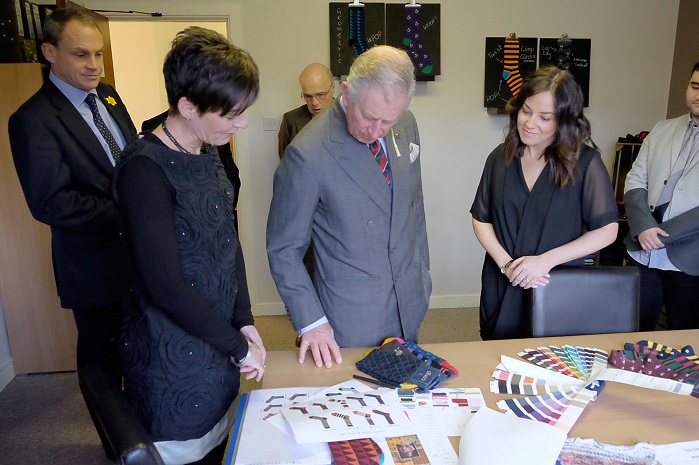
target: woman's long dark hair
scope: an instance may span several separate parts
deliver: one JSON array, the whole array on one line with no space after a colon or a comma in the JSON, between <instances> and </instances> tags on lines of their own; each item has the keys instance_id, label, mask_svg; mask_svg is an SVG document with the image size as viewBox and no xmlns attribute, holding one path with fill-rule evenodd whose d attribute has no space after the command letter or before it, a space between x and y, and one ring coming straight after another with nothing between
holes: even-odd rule
<instances>
[{"instance_id":1,"label":"woman's long dark hair","mask_svg":"<svg viewBox=\"0 0 699 465\"><path fill-rule=\"evenodd\" d=\"M542 92L550 91L554 99L555 119L557 130L552 142L544 151L545 160L550 166L551 179L562 187L574 179L574 174L583 144L588 143L597 149L591 138L590 124L583 112L583 96L581 88L569 72L551 66L540 68L528 76L518 94L509 101L507 107L510 117L510 121L505 139L505 152L507 164L511 163L516 157L521 157L526 146L521 141L517 127L518 115L527 98Z\"/></svg>"}]
</instances>

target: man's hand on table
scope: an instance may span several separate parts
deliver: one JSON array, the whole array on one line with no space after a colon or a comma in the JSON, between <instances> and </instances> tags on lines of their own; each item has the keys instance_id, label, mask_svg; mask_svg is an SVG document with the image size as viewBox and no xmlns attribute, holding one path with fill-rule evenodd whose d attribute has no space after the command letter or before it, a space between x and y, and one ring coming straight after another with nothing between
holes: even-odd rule
<instances>
[{"instance_id":1,"label":"man's hand on table","mask_svg":"<svg viewBox=\"0 0 699 465\"><path fill-rule=\"evenodd\" d=\"M342 359L339 347L334 338L334 333L332 328L329 323L325 323L308 331L301 336L301 343L299 349L299 363L304 363L307 351L310 347L315 365L320 368L324 364L328 369L332 367L334 358L336 363L342 363Z\"/></svg>"}]
</instances>

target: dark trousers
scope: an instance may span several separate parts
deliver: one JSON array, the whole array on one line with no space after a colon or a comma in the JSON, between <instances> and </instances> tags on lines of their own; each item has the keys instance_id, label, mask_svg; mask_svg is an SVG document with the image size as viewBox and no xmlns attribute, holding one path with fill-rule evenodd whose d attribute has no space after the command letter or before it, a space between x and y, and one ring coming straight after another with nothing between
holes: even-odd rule
<instances>
[{"instance_id":1,"label":"dark trousers","mask_svg":"<svg viewBox=\"0 0 699 465\"><path fill-rule=\"evenodd\" d=\"M91 363L98 363L103 366L115 388L120 391L122 387L122 373L119 355L119 346L122 315L122 304L118 302L97 307L73 309L73 313L78 331L77 354L77 365L78 369ZM106 436L99 424L94 413L86 402L90 415L100 438L103 447L108 458L114 460L114 454L110 447Z\"/></svg>"},{"instance_id":2,"label":"dark trousers","mask_svg":"<svg viewBox=\"0 0 699 465\"><path fill-rule=\"evenodd\" d=\"M668 329L672 330L685 329L694 329L699 328L699 276L692 276L679 271L672 271L650 268L630 259L628 265L637 267L640 271L640 331L653 331L660 317L663 305L665 305Z\"/></svg>"}]
</instances>

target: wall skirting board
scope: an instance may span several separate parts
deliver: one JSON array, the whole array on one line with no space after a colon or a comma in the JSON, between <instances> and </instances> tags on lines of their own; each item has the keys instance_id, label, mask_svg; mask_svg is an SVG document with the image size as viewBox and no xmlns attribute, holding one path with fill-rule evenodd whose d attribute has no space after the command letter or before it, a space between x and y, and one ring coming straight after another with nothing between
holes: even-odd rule
<instances>
[{"instance_id":1,"label":"wall skirting board","mask_svg":"<svg viewBox=\"0 0 699 465\"><path fill-rule=\"evenodd\" d=\"M0 371L0 392L6 387L15 376L14 364L10 358L6 365Z\"/></svg>"},{"instance_id":2,"label":"wall skirting board","mask_svg":"<svg viewBox=\"0 0 699 465\"><path fill-rule=\"evenodd\" d=\"M462 295L450 295L432 296L430 302L430 308L450 308L475 307L479 307L480 294L464 294ZM283 303L279 302L268 302L266 303L260 303L253 305L253 315L258 316L286 315Z\"/></svg>"}]
</instances>

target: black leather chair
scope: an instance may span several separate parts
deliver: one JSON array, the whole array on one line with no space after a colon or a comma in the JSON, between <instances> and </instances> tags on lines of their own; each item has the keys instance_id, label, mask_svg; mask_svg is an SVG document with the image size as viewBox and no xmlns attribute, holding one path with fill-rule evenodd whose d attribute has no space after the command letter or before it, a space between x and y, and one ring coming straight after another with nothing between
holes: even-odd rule
<instances>
[{"instance_id":1,"label":"black leather chair","mask_svg":"<svg viewBox=\"0 0 699 465\"><path fill-rule=\"evenodd\" d=\"M634 267L609 266L587 267L561 267L551 270L549 284L539 288L527 290L525 294L525 309L530 337L560 336L588 334L630 332L639 331L640 271Z\"/></svg>"},{"instance_id":2,"label":"black leather chair","mask_svg":"<svg viewBox=\"0 0 699 465\"><path fill-rule=\"evenodd\" d=\"M108 376L101 365L95 363L84 366L78 370L79 383L89 409L102 428L115 455L117 463L121 465L164 465L162 459L149 436L131 409L123 393L109 382Z\"/></svg>"}]
</instances>

